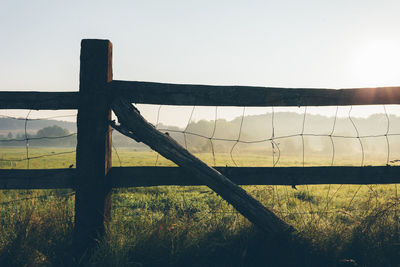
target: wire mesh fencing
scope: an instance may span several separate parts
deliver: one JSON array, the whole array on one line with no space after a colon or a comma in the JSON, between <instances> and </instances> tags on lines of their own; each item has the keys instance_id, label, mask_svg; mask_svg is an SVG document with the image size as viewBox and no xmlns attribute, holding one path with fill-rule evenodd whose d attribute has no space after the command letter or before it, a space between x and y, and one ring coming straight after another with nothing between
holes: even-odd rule
<instances>
[{"instance_id":1,"label":"wire mesh fencing","mask_svg":"<svg viewBox=\"0 0 400 267\"><path fill-rule=\"evenodd\" d=\"M176 112L170 114L180 114L174 119L183 121L178 126L168 125L168 106L153 106L149 109L154 115L146 117L157 129L167 133L188 150L192 152L212 166L267 166L274 167L303 166L393 166L397 164L400 129L397 109L392 106L380 106L380 110L374 109L375 114L359 117L359 107L332 107L330 115L315 115L315 107L302 107L291 113L279 107L264 108L265 113L252 114L247 107L235 108L237 116L231 115L230 120L218 116L222 107L209 107L209 120L195 118L196 109L204 112L204 107L186 107L184 112ZM398 201L397 184L385 185L329 185L274 186L243 186L247 191L285 220L303 229L323 227L353 227L368 218L390 215L391 220L396 220L398 211ZM199 221L205 218L217 218L221 221L230 221L229 225L237 227L247 225L245 220L228 204L210 190L203 188L158 187L145 189L125 189L128 191L116 191L114 204L115 216L140 218L152 221L162 220L169 214L184 214L185 221L189 217ZM145 147L123 148L115 144L115 150L119 151L119 166L136 165L127 154L135 152L141 163L150 166L170 166L174 164ZM264 138L256 138L250 133L255 130L254 125L264 130ZM290 116L295 117L297 128L293 125L293 120L284 121ZM286 124L287 131L293 131L288 133L279 128ZM154 206L153 201L165 203ZM250 130L245 128L253 125ZM147 198L143 192L150 195Z\"/></svg>"},{"instance_id":2,"label":"wire mesh fencing","mask_svg":"<svg viewBox=\"0 0 400 267\"><path fill-rule=\"evenodd\" d=\"M330 116L322 116L326 121L322 127L325 132L321 133L311 130L316 124L316 116L311 107L300 107L295 114L278 107L265 108L265 114L248 112L251 108L236 108L236 112L227 119L219 115L228 113L220 107L210 107L209 119L199 119L198 114L203 113L204 107L186 107L186 113L182 112L173 120L182 120L180 126L168 126L166 111L169 107L165 106L155 106L153 123L160 131L167 132L187 149L192 152L212 166L268 166L272 167L291 166L311 166L315 165L334 166L348 165L359 166L379 165L384 166L397 164L400 129L400 121L391 106L382 106L381 111L372 122L368 122L368 118L353 117L354 107L333 107ZM339 225L352 225L376 213L389 212L397 219L398 207L397 185L326 185L274 186L243 186L247 191L285 220L303 227L311 225L327 226L335 222ZM157 187L113 190L113 213L115 218L138 218L155 222L174 216L181 220L199 221L210 226L210 222L226 223L235 229L248 225L247 221L215 193L204 187ZM77 114L50 116L32 117L32 111L27 111L24 117L1 115L0 118L20 123L19 131L3 130L0 142L1 150L0 164L2 169L33 168L75 167L76 130L56 135L41 130L62 119L75 117ZM113 166L169 166L173 164L147 148L113 132ZM0 205L9 206L18 203L32 203L36 201L56 200L62 197L71 200L74 194L70 191L59 191L53 195L47 193L39 194L33 190L29 190L19 196L5 197ZM264 137L257 138L249 133L258 131L251 125L255 125L264 131ZM46 121L46 127L31 129L32 124ZM318 146L311 142L312 138L320 140ZM375 129L372 133L365 133L368 127ZM286 129L289 133L282 130L285 124L290 125ZM371 153L380 156L371 160ZM351 160L342 160L343 155ZM295 119L286 121L289 116ZM378 144L371 146L371 141ZM257 119L255 123L250 122Z\"/></svg>"},{"instance_id":3,"label":"wire mesh fencing","mask_svg":"<svg viewBox=\"0 0 400 267\"><path fill-rule=\"evenodd\" d=\"M0 115L3 126L1 130L0 141L0 146L2 149L0 161L2 168L22 168L26 169L37 168L49 168L74 167L75 163L74 155L76 151L76 129L70 130L61 127L68 124L69 128L76 128L75 124L71 122L60 122L59 119L74 119L76 114L49 116L31 118L32 110L28 110L25 117L20 117L5 115ZM33 124L34 128L30 128L31 124ZM53 157L56 161L50 161ZM31 165L32 161L37 164Z\"/></svg>"},{"instance_id":4,"label":"wire mesh fencing","mask_svg":"<svg viewBox=\"0 0 400 267\"><path fill-rule=\"evenodd\" d=\"M14 111L14 116L8 114L8 110L2 110L0 116L1 125L0 130L0 169L43 169L66 168L75 168L76 138L76 124L74 121L76 117L76 112L70 110L68 113L62 112L50 112L42 113L30 110ZM61 190L2 190L0 204L1 208L4 212L12 207L16 208L39 203L44 204L47 202L70 201L74 194L70 189Z\"/></svg>"},{"instance_id":5,"label":"wire mesh fencing","mask_svg":"<svg viewBox=\"0 0 400 267\"><path fill-rule=\"evenodd\" d=\"M269 143L272 148L271 152L272 166L276 166L280 163L281 155L280 145L279 141L284 140L299 138L300 142L301 166L305 166L307 163L305 159L306 150L305 148L306 138L318 137L319 138L326 138L330 140L330 164L325 166L335 166L335 158L337 152L335 144L337 140L344 139L356 140L359 146L360 159L358 165L356 159L353 158L352 165L365 166L365 158L366 154L364 142L369 139L374 139L385 138L385 144L384 151L379 151L385 153L385 159L377 165L388 165L397 161L390 161L390 145L389 138L399 136L400 132L390 132L391 122L386 106L382 106L383 110L383 117L385 121L383 132L376 134L361 134L357 125L356 118L352 117L353 106L349 106L346 118L351 123L351 127L355 134L338 132L337 125L339 108L337 105L333 118L330 118L333 124L327 125L329 132L325 133L312 133L305 131L307 116L307 107L303 107L303 115L301 116L299 133L286 134L276 135L276 108L272 107L269 113L265 113L270 117L263 123L270 123L270 136L264 138L253 140L243 138L243 128L244 122L247 117L245 115L246 107L242 108L241 116L236 118L239 126L235 137L227 138L216 136L217 125L223 121L218 119L218 109L222 107L215 107L215 117L212 121L213 125L211 134L207 135L197 132L190 131L193 113L196 107L194 106L191 111L189 119L184 129L178 129L167 127L158 127L159 123L158 118L155 125L161 131L183 135L183 145L188 148L187 136L195 137L199 139L203 139L210 143L210 153L212 157L212 161L216 166L215 149L215 142L230 142L229 156L234 167L238 165L238 159L235 159L235 150L239 144L252 145ZM160 113L162 106L160 106L157 113ZM375 126L371 124L371 129Z\"/></svg>"}]
</instances>

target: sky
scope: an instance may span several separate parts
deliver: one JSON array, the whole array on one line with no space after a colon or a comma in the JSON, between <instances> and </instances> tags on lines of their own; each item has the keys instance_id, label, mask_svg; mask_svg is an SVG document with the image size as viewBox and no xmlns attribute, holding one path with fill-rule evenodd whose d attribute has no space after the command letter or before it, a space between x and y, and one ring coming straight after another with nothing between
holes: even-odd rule
<instances>
[{"instance_id":1,"label":"sky","mask_svg":"<svg viewBox=\"0 0 400 267\"><path fill-rule=\"evenodd\" d=\"M276 87L343 88L386 86L400 86L400 1L395 0L277 1L189 1L90 1L0 0L0 24L1 58L0 65L0 91L34 90L39 91L77 91L79 86L79 55L81 39L88 38L110 39L113 44L113 67L114 79L127 80L200 84L266 86ZM153 112L154 108L145 108L147 112ZM166 115L166 121L172 120L172 116Z\"/></svg>"}]
</instances>

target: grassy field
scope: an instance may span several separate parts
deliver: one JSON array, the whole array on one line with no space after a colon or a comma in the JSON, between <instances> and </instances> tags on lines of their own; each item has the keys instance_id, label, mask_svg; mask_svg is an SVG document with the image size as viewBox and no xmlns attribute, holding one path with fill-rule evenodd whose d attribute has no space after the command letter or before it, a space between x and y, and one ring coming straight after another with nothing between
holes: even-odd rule
<instances>
[{"instance_id":1,"label":"grassy field","mask_svg":"<svg viewBox=\"0 0 400 267\"><path fill-rule=\"evenodd\" d=\"M72 190L0 190L0 266L120 266L357 266L400 266L400 245L397 185L312 185L293 188L289 186L244 186L246 190L285 221L298 229L298 233L290 240L271 240L260 232L215 193L205 187L165 187L131 188L114 190L112 196L112 221L108 227L104 240L99 240L98 248L89 260L82 262L71 257L71 232L73 227L74 197ZM39 157L29 161L29 168L66 168L75 163L75 153L58 154L73 151L73 148L29 148L29 157ZM113 152L113 166L167 166L173 164L151 152L119 149L117 154ZM27 162L22 160L26 155L25 148L0 148L0 168L27 168ZM234 155L239 166L271 166L272 159L264 155ZM232 165L229 153L216 156L217 165ZM303 165L297 156L281 161L281 166ZM208 154L199 154L200 158L212 165L214 159ZM316 158L308 158L307 166L320 161ZM352 165L344 161L337 164ZM40 157L48 154L53 156Z\"/></svg>"}]
</instances>

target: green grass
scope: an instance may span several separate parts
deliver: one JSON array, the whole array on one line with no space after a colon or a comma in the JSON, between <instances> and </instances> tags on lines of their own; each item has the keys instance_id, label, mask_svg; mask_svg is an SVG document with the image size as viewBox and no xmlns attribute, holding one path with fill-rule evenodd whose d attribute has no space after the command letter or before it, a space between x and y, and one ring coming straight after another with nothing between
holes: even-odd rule
<instances>
[{"instance_id":1,"label":"green grass","mask_svg":"<svg viewBox=\"0 0 400 267\"><path fill-rule=\"evenodd\" d=\"M263 151L259 151L255 153L243 152L245 153L232 152L232 158L230 153L215 153L215 166L245 166L250 167L254 166L261 167L271 167L273 164L273 160L277 163L275 167L303 166L302 153L288 154L281 154L279 160L276 154L274 160L270 153L263 153ZM113 166L156 166L175 166L174 163L160 156L157 158L157 153L153 151L136 151L132 149L122 149L120 148L117 155L114 150L112 158L113 160ZM322 156L313 154L307 155L306 153L305 157L304 166L331 166L332 160L332 155L326 155ZM334 161L334 166L360 166L359 155L348 155L345 157L336 157ZM210 165L214 165L214 158L210 152L204 152L202 153L194 153L198 158ZM381 166L386 165L386 159L376 158L377 159L367 161L366 159L364 165L370 165ZM394 154L392 158L396 158Z\"/></svg>"},{"instance_id":2,"label":"green grass","mask_svg":"<svg viewBox=\"0 0 400 267\"><path fill-rule=\"evenodd\" d=\"M75 148L71 147L62 148L58 147L30 147L28 150L28 157L33 159L29 159L29 169L45 169L64 168L68 168L71 164L75 164ZM28 168L28 162L25 160L27 157L26 149L22 147L0 147L0 169L23 169Z\"/></svg>"},{"instance_id":3,"label":"green grass","mask_svg":"<svg viewBox=\"0 0 400 267\"><path fill-rule=\"evenodd\" d=\"M310 185L293 188L289 186L244 186L246 190L285 221L300 230L291 240L271 240L260 232L216 194L206 187L165 187L131 188L114 190L112 196L112 221L103 240L98 240L98 247L89 260L81 262L71 256L71 239L73 226L74 198L70 190L4 190L0 191L0 254L0 266L74 266L80 263L84 266L340 266L353 260L360 266L400 266L400 248L397 185ZM154 152L118 150L122 166L147 165L154 166L156 157ZM30 168L65 168L74 163L74 153L30 160ZM248 154L237 158L241 165L256 166L267 166L272 163L265 156ZM0 153L2 159L22 159L26 150L21 148L4 148ZM56 153L73 150L69 148L30 148L30 155L39 156L51 152ZM0 168L26 168L26 161L19 162L4 164ZM230 155L217 155L217 165L225 166L230 159ZM159 157L158 167L173 164ZM212 164L212 156L203 153L200 157ZM119 167L120 163L114 153L113 165ZM298 163L298 159L286 160L287 165ZM23 200L15 202L9 202L17 199Z\"/></svg>"}]
</instances>

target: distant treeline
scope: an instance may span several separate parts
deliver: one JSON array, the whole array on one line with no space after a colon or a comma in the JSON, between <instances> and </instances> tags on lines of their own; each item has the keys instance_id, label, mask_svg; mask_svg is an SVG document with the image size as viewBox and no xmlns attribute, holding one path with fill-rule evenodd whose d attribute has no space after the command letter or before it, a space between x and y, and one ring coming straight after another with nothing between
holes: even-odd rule
<instances>
[{"instance_id":1,"label":"distant treeline","mask_svg":"<svg viewBox=\"0 0 400 267\"><path fill-rule=\"evenodd\" d=\"M287 154L298 154L303 148L309 152L317 154L332 154L332 140L333 140L336 152L351 153L359 153L361 149L360 139L365 153L387 154L387 140L393 152L400 151L400 134L400 118L394 115L389 115L389 122L385 114L375 114L366 118L337 118L308 114L303 124L304 115L291 112L275 112L274 121L272 128L272 114L255 115L247 116L243 118L239 117L231 121L219 118L216 122L203 120L190 123L183 134L184 129L176 127L159 124L157 128L170 134L173 138L193 152L211 152L211 137L213 141L213 148L218 153L228 153L237 139L246 143L241 142L234 147L239 151L264 152L272 149L270 138L274 137L274 141L281 151ZM76 146L76 135L71 135L72 131L76 127L74 123L53 121L54 125L44 127L28 135L30 146ZM25 146L25 134L20 127L16 134L16 130L6 133L2 124L3 129L0 138L0 146ZM114 130L113 135L113 146L118 147L125 147L137 149L142 149L147 147L138 143ZM226 139L234 141L215 140L217 139ZM356 136L369 137L357 139ZM68 129L61 126L68 125ZM386 139L385 133L390 136ZM15 139L23 141L10 141ZM305 133L302 139L301 133ZM329 134L333 136L331 140Z\"/></svg>"},{"instance_id":2,"label":"distant treeline","mask_svg":"<svg viewBox=\"0 0 400 267\"><path fill-rule=\"evenodd\" d=\"M56 125L51 126L45 127L39 130L34 134L30 133L20 132L17 133L9 132L5 135L0 135L0 146L25 146L27 140L30 147L31 146L56 146L71 147L76 146L76 135L68 130Z\"/></svg>"},{"instance_id":3,"label":"distant treeline","mask_svg":"<svg viewBox=\"0 0 400 267\"><path fill-rule=\"evenodd\" d=\"M71 132L76 132L76 123L72 122L56 120L46 119L32 119L27 121L27 130L31 132L35 132L46 127L50 127L51 126L56 125ZM25 118L16 118L0 117L0 135L9 132L22 132L25 127Z\"/></svg>"},{"instance_id":4,"label":"distant treeline","mask_svg":"<svg viewBox=\"0 0 400 267\"><path fill-rule=\"evenodd\" d=\"M238 140L242 141L235 146L235 152L261 152L272 151L272 144L269 139L274 138L275 150L279 149L284 155L297 154L303 150L303 144L307 153L328 155L333 152L332 140L334 144L335 153L349 155L353 153L360 153L363 149L365 154L386 156L389 141L392 155L400 150L400 117L393 115L375 114L366 118L338 118L307 114L305 121L303 114L288 112L276 112L274 116L274 122L272 127L272 114L245 116L243 120L239 117L231 121L220 119L215 122L202 120L190 123L186 130L186 143L183 133L173 133L182 129L161 125L157 127L165 132L170 131L170 135L183 145L187 145L188 149L193 152L211 152L211 143L209 138L213 137L214 151L221 153L229 153L235 141L224 141L220 139ZM333 136L331 140L329 134ZM357 136L362 137L358 140ZM360 139L362 143L361 148Z\"/></svg>"}]
</instances>

